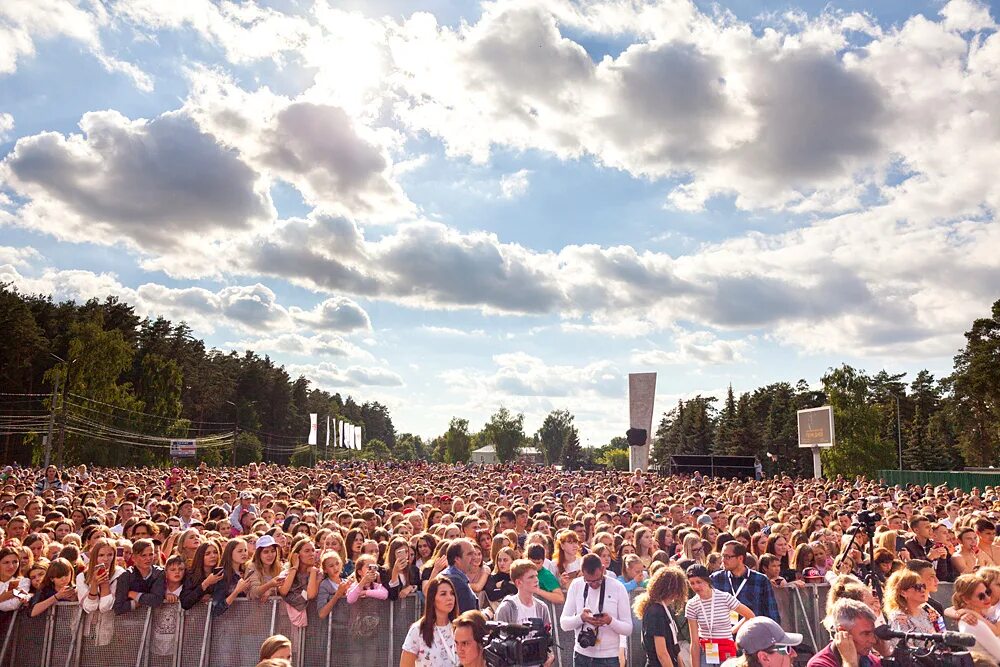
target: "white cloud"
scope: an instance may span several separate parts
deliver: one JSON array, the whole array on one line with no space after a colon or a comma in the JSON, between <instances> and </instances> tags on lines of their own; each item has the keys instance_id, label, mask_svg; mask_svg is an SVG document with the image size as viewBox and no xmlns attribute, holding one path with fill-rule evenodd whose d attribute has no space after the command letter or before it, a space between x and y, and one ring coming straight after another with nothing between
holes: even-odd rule
<instances>
[{"instance_id":1,"label":"white cloud","mask_svg":"<svg viewBox=\"0 0 1000 667\"><path fill-rule=\"evenodd\" d=\"M10 136L11 133L15 126L14 118L10 113L0 112L0 142L6 141Z\"/></svg>"},{"instance_id":2,"label":"white cloud","mask_svg":"<svg viewBox=\"0 0 1000 667\"><path fill-rule=\"evenodd\" d=\"M528 190L530 183L529 179L531 171L526 169L522 169L510 174L506 174L501 177L500 184L501 196L505 199L515 199L524 195Z\"/></svg>"},{"instance_id":3,"label":"white cloud","mask_svg":"<svg viewBox=\"0 0 1000 667\"><path fill-rule=\"evenodd\" d=\"M20 247L0 246L0 266L6 265L12 268L19 267L26 267L42 258L39 252L35 249L31 247Z\"/></svg>"},{"instance_id":4,"label":"white cloud","mask_svg":"<svg viewBox=\"0 0 1000 667\"><path fill-rule=\"evenodd\" d=\"M353 357L367 359L371 359L371 354L360 348L338 335L325 333L309 336L296 333L282 333L275 336L268 336L225 343L227 347L238 350L252 350L262 353L276 353L295 356L316 356L323 357L332 356Z\"/></svg>"},{"instance_id":5,"label":"white cloud","mask_svg":"<svg viewBox=\"0 0 1000 667\"><path fill-rule=\"evenodd\" d=\"M483 337L487 335L484 329L474 329L468 330L442 326L422 325L420 329L429 333L436 335L454 337Z\"/></svg>"},{"instance_id":6,"label":"white cloud","mask_svg":"<svg viewBox=\"0 0 1000 667\"><path fill-rule=\"evenodd\" d=\"M110 17L104 5L99 3L80 3L67 0L5 0L0 5L0 74L13 73L17 68L20 59L36 55L36 41L64 37L79 42L96 58L107 71L126 74L141 91L152 91L152 79L133 64L117 59L106 52L101 43L100 30L110 25Z\"/></svg>"},{"instance_id":7,"label":"white cloud","mask_svg":"<svg viewBox=\"0 0 1000 667\"><path fill-rule=\"evenodd\" d=\"M323 362L316 364L293 364L286 367L291 376L304 375L315 382L320 386L334 392L339 391L346 387L399 387L404 385L402 377L394 371L384 368L355 365L344 367L328 362Z\"/></svg>"},{"instance_id":8,"label":"white cloud","mask_svg":"<svg viewBox=\"0 0 1000 667\"><path fill-rule=\"evenodd\" d=\"M265 87L251 92L243 89L227 77L211 70L196 68L189 72L193 90L184 107L202 129L239 151L241 157L261 173L292 184L309 203L331 213L378 221L392 221L414 212L414 207L395 180L390 148L397 139L393 132L374 130L340 106L308 94L292 99L275 94Z\"/></svg>"},{"instance_id":9,"label":"white cloud","mask_svg":"<svg viewBox=\"0 0 1000 667\"><path fill-rule=\"evenodd\" d=\"M14 215L14 223L73 241L87 240L107 244L122 242L149 252L167 253L196 246L201 248L238 230L246 230L274 215L270 199L251 169L209 135L202 132L182 113L167 113L151 121L131 120L114 111L85 113L80 123L82 134L63 135L51 132L20 138L0 165L0 181L29 201Z\"/></svg>"},{"instance_id":10,"label":"white cloud","mask_svg":"<svg viewBox=\"0 0 1000 667\"><path fill-rule=\"evenodd\" d=\"M632 359L634 364L653 367L665 365L682 365L686 364L705 365L715 365L745 363L744 353L750 344L745 340L725 340L717 337L710 331L676 331L673 337L674 349L668 351L663 349L633 350Z\"/></svg>"}]
</instances>

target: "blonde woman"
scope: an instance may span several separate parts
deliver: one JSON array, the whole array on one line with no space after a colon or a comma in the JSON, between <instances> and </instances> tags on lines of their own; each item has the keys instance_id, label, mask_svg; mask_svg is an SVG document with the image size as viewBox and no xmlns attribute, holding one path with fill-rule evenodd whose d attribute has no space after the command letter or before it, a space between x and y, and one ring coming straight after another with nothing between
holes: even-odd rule
<instances>
[{"instance_id":1,"label":"blonde woman","mask_svg":"<svg viewBox=\"0 0 1000 667\"><path fill-rule=\"evenodd\" d=\"M708 562L702 541L699 535L695 533L689 533L684 538L682 544L682 551L684 559L688 560L692 560L702 565L707 565Z\"/></svg>"},{"instance_id":2,"label":"blonde woman","mask_svg":"<svg viewBox=\"0 0 1000 667\"><path fill-rule=\"evenodd\" d=\"M962 615L967 612L977 615L981 618L985 618L989 605L990 594L987 589L987 585L979 576L967 574L959 576L954 583L952 602L955 611ZM972 624L963 619L959 621L959 632L972 634L976 639L976 649L988 654L994 662L1000 661L1000 639L992 630L989 623L985 620Z\"/></svg>"},{"instance_id":3,"label":"blonde woman","mask_svg":"<svg viewBox=\"0 0 1000 667\"><path fill-rule=\"evenodd\" d=\"M909 570L900 570L891 575L886 583L883 599L889 622L893 630L910 633L935 633L936 629L927 609L928 592L927 587L920 575Z\"/></svg>"},{"instance_id":4,"label":"blonde woman","mask_svg":"<svg viewBox=\"0 0 1000 667\"><path fill-rule=\"evenodd\" d=\"M95 645L102 646L110 644L113 635L114 621L115 581L124 573L124 569L115 564L116 548L113 542L103 537L96 541L90 552L87 569L76 577L76 590L81 609L87 615L83 631L85 637L92 637Z\"/></svg>"}]
</instances>

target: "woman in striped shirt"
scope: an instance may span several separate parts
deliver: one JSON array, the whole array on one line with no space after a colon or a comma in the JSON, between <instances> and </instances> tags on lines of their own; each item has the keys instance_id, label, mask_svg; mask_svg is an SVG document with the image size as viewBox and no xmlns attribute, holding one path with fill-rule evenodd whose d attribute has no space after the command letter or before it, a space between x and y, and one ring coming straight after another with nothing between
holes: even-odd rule
<instances>
[{"instance_id":1,"label":"woman in striped shirt","mask_svg":"<svg viewBox=\"0 0 1000 667\"><path fill-rule=\"evenodd\" d=\"M754 617L754 613L730 593L712 588L709 570L704 565L696 564L689 567L686 572L690 588L696 594L686 603L685 614L690 628L692 665L699 665L703 667L710 665L719 665L727 659L736 656L737 651L733 636L744 620Z\"/></svg>"}]
</instances>

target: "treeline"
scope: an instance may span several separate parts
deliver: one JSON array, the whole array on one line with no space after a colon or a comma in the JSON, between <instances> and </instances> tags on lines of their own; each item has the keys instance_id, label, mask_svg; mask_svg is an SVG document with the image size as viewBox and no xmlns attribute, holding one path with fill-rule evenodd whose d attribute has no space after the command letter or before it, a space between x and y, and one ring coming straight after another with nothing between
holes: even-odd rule
<instances>
[{"instance_id":1,"label":"treeline","mask_svg":"<svg viewBox=\"0 0 1000 667\"><path fill-rule=\"evenodd\" d=\"M198 455L210 464L258 461L288 462L309 433L309 412L332 416L362 426L365 438L396 447L396 434L388 408L375 401L359 403L355 398L314 388L306 377L292 378L282 366L250 350L240 354L206 348L185 323L175 324L162 318L139 318L132 307L114 297L78 304L69 301L56 303L50 297L21 294L9 285L0 285L0 330L5 338L0 346L0 424L3 460L25 463L42 461L44 429L37 428L55 405L53 459L66 463L85 462L100 465L161 465L169 462L169 445L158 438L203 438L216 444ZM223 436L239 430L239 436L235 438ZM59 390L54 399L51 395L57 383Z\"/></svg>"},{"instance_id":2,"label":"treeline","mask_svg":"<svg viewBox=\"0 0 1000 667\"><path fill-rule=\"evenodd\" d=\"M834 408L836 446L822 453L825 474L858 475L897 467L900 443L905 469L940 470L997 465L1000 454L1000 299L993 305L990 317L977 319L965 334L966 344L955 357L952 374L938 379L924 369L909 381L904 374L891 374L883 370L873 375L847 365L831 369L822 377L822 391L813 391L803 379L795 385L777 383L735 396L731 388L724 399L699 396L681 401L663 416L654 436L652 462L664 466L672 454L722 454L758 456L767 471L809 476L812 472L811 452L797 448L796 410L830 404Z\"/></svg>"},{"instance_id":3,"label":"treeline","mask_svg":"<svg viewBox=\"0 0 1000 667\"><path fill-rule=\"evenodd\" d=\"M626 440L620 436L599 448L582 447L573 415L568 410L553 410L534 433L525 433L524 416L499 407L482 429L473 432L467 419L454 416L444 434L427 441L416 435L396 432L389 410L382 404L315 389L306 377L293 378L266 356L207 349L186 324L138 317L132 307L112 297L80 304L21 294L0 283L0 439L4 461L41 462L48 415L54 411L54 460L109 465L164 465L171 459L163 438L197 438L212 444L198 454L209 465L261 461L308 465L323 457L464 462L481 446L492 445L500 462L513 460L528 447L536 448L545 462L571 468L603 466L628 469ZM944 469L996 465L1000 454L1000 301L995 302L990 317L975 320L948 376L936 379L925 369L913 378L881 371L873 375L846 365L831 369L821 378L822 390L813 390L807 381L773 384L737 395L730 389L725 397L699 396L683 400L662 415L652 442L651 463L664 467L672 454L732 454L758 457L768 473L811 474L811 453L797 447L796 410L830 404L835 410L837 446L823 453L826 474L868 474L897 465L897 439L901 436L904 464L909 469ZM311 412L363 426L363 450L323 450L323 427L318 448L304 446Z\"/></svg>"}]
</instances>

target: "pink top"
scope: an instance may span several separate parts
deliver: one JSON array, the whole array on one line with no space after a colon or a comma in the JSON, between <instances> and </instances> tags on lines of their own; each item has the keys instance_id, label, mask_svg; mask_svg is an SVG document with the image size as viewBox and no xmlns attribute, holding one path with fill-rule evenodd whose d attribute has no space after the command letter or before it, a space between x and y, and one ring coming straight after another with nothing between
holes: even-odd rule
<instances>
[{"instance_id":1,"label":"pink top","mask_svg":"<svg viewBox=\"0 0 1000 667\"><path fill-rule=\"evenodd\" d=\"M373 598L382 600L386 600L388 596L388 590L380 583L376 582L370 588L364 589L356 582L349 587L346 597L348 603L352 604L362 597L362 593L364 593L363 597Z\"/></svg>"}]
</instances>

